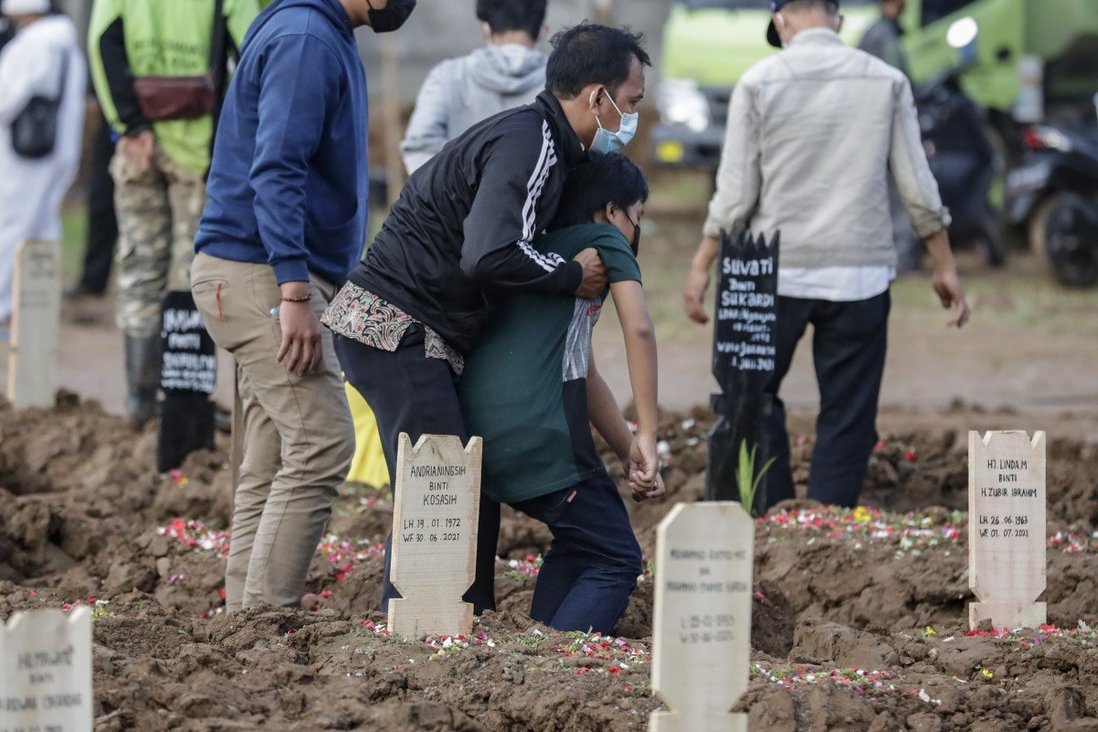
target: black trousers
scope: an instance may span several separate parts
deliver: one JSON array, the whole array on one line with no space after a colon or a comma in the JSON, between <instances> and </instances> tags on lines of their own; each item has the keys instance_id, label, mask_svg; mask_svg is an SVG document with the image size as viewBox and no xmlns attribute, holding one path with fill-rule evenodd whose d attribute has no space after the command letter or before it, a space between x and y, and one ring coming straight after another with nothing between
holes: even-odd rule
<instances>
[{"instance_id":1,"label":"black trousers","mask_svg":"<svg viewBox=\"0 0 1098 732\"><path fill-rule=\"evenodd\" d=\"M100 125L93 140L87 209L87 224L86 247L80 284L83 289L89 292L102 294L106 290L112 266L115 246L119 233L114 204L114 183L109 171L109 164L114 152L109 125L100 112Z\"/></svg>"},{"instance_id":2,"label":"black trousers","mask_svg":"<svg viewBox=\"0 0 1098 732\"><path fill-rule=\"evenodd\" d=\"M856 505L877 436L875 423L887 344L887 322L890 309L890 296L887 291L867 300L844 302L777 297L777 355L774 375L765 390L773 402L768 425L771 455L775 460L768 477L768 507L782 500L795 497L790 462L790 446L784 405L778 396L780 386L790 367L795 349L808 324L813 324L813 358L820 394L820 409L817 421L817 437L810 468L808 497L829 504L851 507Z\"/></svg>"},{"instance_id":3,"label":"black trousers","mask_svg":"<svg viewBox=\"0 0 1098 732\"><path fill-rule=\"evenodd\" d=\"M414 444L423 434L457 435L465 444L469 438L456 391L456 378L446 361L425 357L423 327L413 325L406 332L396 351L390 352L373 348L339 335L334 336L335 350L346 378L360 393L370 406L376 419L389 470L391 490L395 490L395 474L399 435L405 431ZM500 520L500 504L482 495L478 527L475 580L462 599L473 604L475 613L495 609L494 582L495 562ZM387 612L389 599L401 597L390 581L391 533L387 540L381 609Z\"/></svg>"}]
</instances>

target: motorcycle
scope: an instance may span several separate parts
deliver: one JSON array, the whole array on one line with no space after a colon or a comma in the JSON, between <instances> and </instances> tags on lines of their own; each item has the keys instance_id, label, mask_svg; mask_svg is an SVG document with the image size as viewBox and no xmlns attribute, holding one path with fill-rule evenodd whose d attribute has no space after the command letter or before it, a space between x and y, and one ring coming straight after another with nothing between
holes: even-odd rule
<instances>
[{"instance_id":1,"label":"motorcycle","mask_svg":"<svg viewBox=\"0 0 1098 732\"><path fill-rule=\"evenodd\" d=\"M1020 165L1008 175L1005 189L1009 222L1028 231L1030 246L1058 282L1070 287L1087 287L1098 284L1098 128L1076 123L1052 123L1031 126L1024 131L1024 140L1027 150Z\"/></svg>"},{"instance_id":2,"label":"motorcycle","mask_svg":"<svg viewBox=\"0 0 1098 732\"><path fill-rule=\"evenodd\" d=\"M931 169L937 181L943 202L950 210L953 220L949 231L951 240L959 244L973 243L989 266L1000 266L1005 263L1008 249L1000 213L990 202L990 193L997 171L1002 166L1002 157L989 136L989 126L984 111L964 93L959 83L966 67L962 65L944 71L914 91L923 143Z\"/></svg>"}]
</instances>

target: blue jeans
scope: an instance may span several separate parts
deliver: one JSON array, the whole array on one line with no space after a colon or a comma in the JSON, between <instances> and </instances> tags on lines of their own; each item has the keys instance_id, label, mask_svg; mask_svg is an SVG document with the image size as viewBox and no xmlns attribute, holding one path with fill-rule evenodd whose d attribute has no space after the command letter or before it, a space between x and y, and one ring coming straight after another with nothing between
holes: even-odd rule
<instances>
[{"instance_id":1,"label":"blue jeans","mask_svg":"<svg viewBox=\"0 0 1098 732\"><path fill-rule=\"evenodd\" d=\"M531 611L532 618L560 631L591 630L609 635L626 608L630 596L642 571L641 551L633 532L625 506L613 481L605 474L540 497L510 504L517 510L546 524L553 535L553 541L545 556L535 587Z\"/></svg>"}]
</instances>

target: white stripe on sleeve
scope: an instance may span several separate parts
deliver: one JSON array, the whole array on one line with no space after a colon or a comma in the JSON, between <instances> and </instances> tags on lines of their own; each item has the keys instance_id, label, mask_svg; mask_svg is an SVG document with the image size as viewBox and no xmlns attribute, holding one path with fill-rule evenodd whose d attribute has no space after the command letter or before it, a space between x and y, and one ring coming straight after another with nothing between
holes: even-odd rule
<instances>
[{"instance_id":1,"label":"white stripe on sleeve","mask_svg":"<svg viewBox=\"0 0 1098 732\"><path fill-rule=\"evenodd\" d=\"M558 160L548 122L543 120L543 140L538 162L527 184L527 196L523 209L523 236L517 243L519 247L529 258L548 272L554 271L564 260L559 254L542 255L531 245L535 235L536 211L538 201L542 193L551 170Z\"/></svg>"}]
</instances>

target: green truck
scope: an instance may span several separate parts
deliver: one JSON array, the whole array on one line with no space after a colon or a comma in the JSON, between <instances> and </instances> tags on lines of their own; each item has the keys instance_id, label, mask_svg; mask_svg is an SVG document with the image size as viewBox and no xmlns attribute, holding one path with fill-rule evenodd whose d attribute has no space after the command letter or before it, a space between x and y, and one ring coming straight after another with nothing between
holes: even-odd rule
<instances>
[{"instance_id":1,"label":"green truck","mask_svg":"<svg viewBox=\"0 0 1098 732\"><path fill-rule=\"evenodd\" d=\"M974 63L966 72L963 81L966 93L989 111L989 118L1007 148L1021 137L1014 132L1016 123L1030 123L1064 115L1093 114L1093 98L1098 89L1098 0L909 0L901 21L915 85L926 81L939 72L958 63L958 51L945 42L948 29L957 20L970 16L979 26ZM675 0L664 29L661 83L657 94L662 120L653 132L654 160L663 166L717 168L731 90L745 69L774 51L764 39L769 15L767 0ZM842 0L843 38L855 47L866 29L879 15L877 0Z\"/></svg>"}]
</instances>

